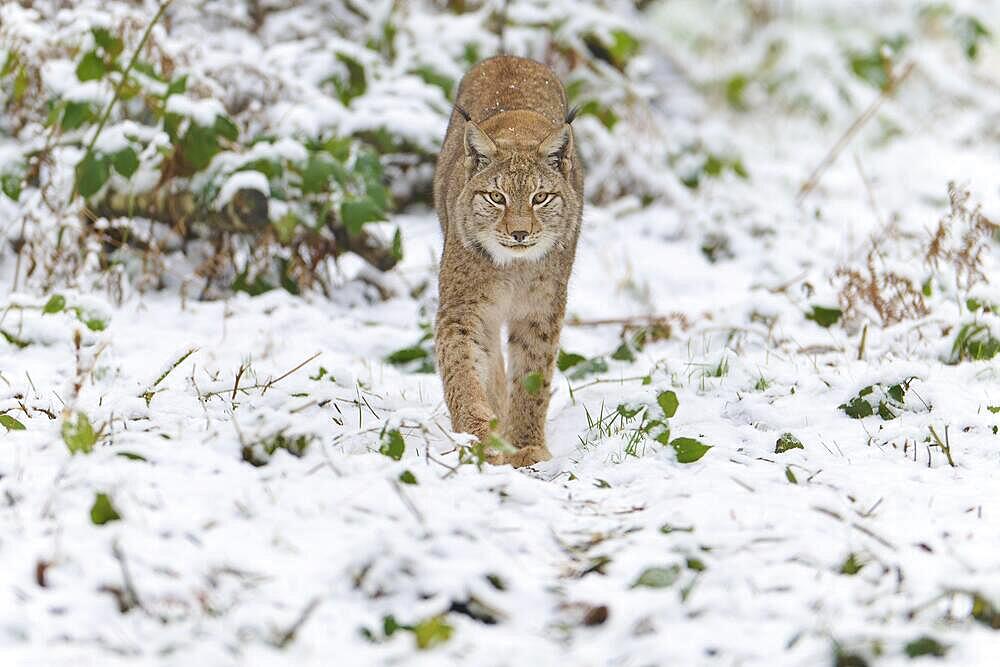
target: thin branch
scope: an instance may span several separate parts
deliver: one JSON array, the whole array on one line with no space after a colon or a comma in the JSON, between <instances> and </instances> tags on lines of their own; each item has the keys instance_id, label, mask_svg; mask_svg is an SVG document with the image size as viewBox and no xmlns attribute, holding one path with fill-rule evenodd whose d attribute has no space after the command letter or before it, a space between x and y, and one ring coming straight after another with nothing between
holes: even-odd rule
<instances>
[{"instance_id":1,"label":"thin branch","mask_svg":"<svg viewBox=\"0 0 1000 667\"><path fill-rule=\"evenodd\" d=\"M911 61L903 65L899 73L891 78L876 99L853 122L820 162L801 187L796 199L797 203L801 203L807 195L813 191L826 171L836 160L847 145L867 122L873 118L885 100L894 94L900 85L910 74L914 68L915 63Z\"/></svg>"}]
</instances>

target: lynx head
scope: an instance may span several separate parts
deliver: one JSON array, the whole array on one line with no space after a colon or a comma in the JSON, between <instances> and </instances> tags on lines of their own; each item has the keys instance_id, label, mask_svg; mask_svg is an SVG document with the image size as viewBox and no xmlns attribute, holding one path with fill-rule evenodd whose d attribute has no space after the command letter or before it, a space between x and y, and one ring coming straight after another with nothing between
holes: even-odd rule
<instances>
[{"instance_id":1,"label":"lynx head","mask_svg":"<svg viewBox=\"0 0 1000 667\"><path fill-rule=\"evenodd\" d=\"M515 261L537 261L555 247L563 247L572 241L578 229L583 195L574 188L571 172L574 166L573 134L569 121L556 127L538 114L528 111L511 111L489 118L480 126L468 118L464 130L464 173L465 181L456 206L457 222L464 244L484 250L496 265L503 266Z\"/></svg>"}]
</instances>

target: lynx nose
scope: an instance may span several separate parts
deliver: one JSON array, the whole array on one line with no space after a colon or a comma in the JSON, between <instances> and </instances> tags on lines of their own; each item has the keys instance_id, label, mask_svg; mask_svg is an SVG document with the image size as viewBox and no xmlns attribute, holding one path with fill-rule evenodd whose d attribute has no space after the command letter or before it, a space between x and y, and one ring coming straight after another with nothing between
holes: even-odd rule
<instances>
[{"instance_id":1,"label":"lynx nose","mask_svg":"<svg viewBox=\"0 0 1000 667\"><path fill-rule=\"evenodd\" d=\"M509 233L516 242L521 243L525 241L528 235L528 231L514 231Z\"/></svg>"}]
</instances>

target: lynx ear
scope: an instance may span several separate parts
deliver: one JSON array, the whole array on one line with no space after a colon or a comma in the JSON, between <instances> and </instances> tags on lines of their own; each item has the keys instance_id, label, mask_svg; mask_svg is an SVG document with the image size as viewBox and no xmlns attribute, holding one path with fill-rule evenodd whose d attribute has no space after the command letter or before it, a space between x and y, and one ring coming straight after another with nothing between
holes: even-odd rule
<instances>
[{"instance_id":1,"label":"lynx ear","mask_svg":"<svg viewBox=\"0 0 1000 667\"><path fill-rule=\"evenodd\" d=\"M573 142L571 126L567 123L544 138L537 148L538 156L549 166L567 176L572 168L571 160L569 156L572 152Z\"/></svg>"},{"instance_id":2,"label":"lynx ear","mask_svg":"<svg viewBox=\"0 0 1000 667\"><path fill-rule=\"evenodd\" d=\"M495 159L497 152L497 147L487 134L483 131L473 121L467 121L465 129L464 140L466 155L466 165L469 171L470 175L481 170L487 166Z\"/></svg>"}]
</instances>

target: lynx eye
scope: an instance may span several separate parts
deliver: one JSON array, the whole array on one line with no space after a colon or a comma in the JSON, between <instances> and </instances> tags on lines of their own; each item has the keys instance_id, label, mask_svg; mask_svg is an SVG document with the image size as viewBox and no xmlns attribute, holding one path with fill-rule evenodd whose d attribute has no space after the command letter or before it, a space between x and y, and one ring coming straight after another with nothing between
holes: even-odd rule
<instances>
[{"instance_id":1,"label":"lynx eye","mask_svg":"<svg viewBox=\"0 0 1000 667\"><path fill-rule=\"evenodd\" d=\"M532 204L537 206L545 203L551 198L551 193L539 192L534 195L532 199Z\"/></svg>"},{"instance_id":2,"label":"lynx eye","mask_svg":"<svg viewBox=\"0 0 1000 667\"><path fill-rule=\"evenodd\" d=\"M488 197L493 204L501 205L506 205L506 199L502 192L496 191L492 191L488 193Z\"/></svg>"}]
</instances>

